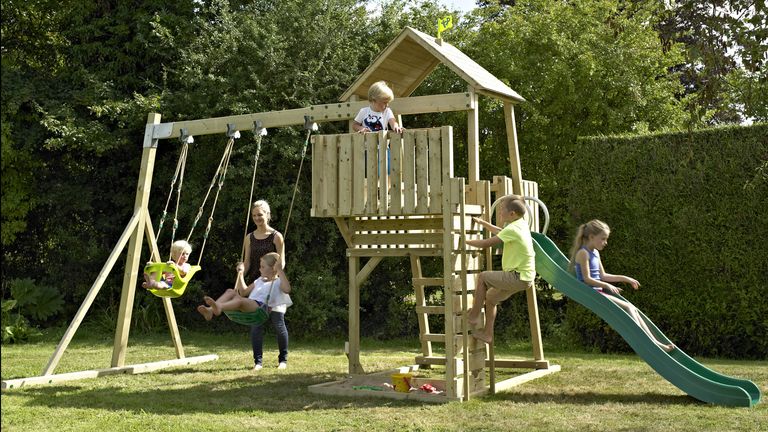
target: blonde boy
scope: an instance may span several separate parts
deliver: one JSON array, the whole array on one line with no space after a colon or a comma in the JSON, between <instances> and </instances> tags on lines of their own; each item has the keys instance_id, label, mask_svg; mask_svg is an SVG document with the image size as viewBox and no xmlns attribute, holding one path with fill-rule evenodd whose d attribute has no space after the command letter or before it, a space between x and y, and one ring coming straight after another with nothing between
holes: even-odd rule
<instances>
[{"instance_id":1,"label":"blonde boy","mask_svg":"<svg viewBox=\"0 0 768 432\"><path fill-rule=\"evenodd\" d=\"M390 87L383 81L378 81L370 86L368 93L369 106L362 108L354 119L353 128L356 132L362 133L369 132L375 132L389 129L397 133L401 133L403 129L398 123L395 116L389 107L389 103L394 99L394 94Z\"/></svg>"},{"instance_id":2,"label":"blonde boy","mask_svg":"<svg viewBox=\"0 0 768 432\"><path fill-rule=\"evenodd\" d=\"M474 327L479 324L481 307L485 306L486 316L486 323L484 329L473 332L475 338L490 344L493 339L493 330L497 309L497 305L508 298L513 294L533 286L535 275L535 256L532 239L528 225L523 218L526 212L526 207L521 196L511 195L500 202L500 217L509 223L502 229L478 218L472 218L478 223L484 226L494 234L491 238L483 239L466 240L466 244L474 247L485 248L498 245L503 243L502 262L502 271L483 271L478 275L477 284L474 294L473 305L468 315L469 322Z\"/></svg>"}]
</instances>

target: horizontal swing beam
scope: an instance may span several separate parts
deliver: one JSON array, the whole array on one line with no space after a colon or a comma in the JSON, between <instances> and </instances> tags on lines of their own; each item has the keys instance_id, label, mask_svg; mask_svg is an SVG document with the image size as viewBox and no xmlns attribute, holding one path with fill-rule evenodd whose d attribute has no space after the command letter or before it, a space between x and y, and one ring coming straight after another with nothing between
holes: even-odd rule
<instances>
[{"instance_id":1,"label":"horizontal swing beam","mask_svg":"<svg viewBox=\"0 0 768 432\"><path fill-rule=\"evenodd\" d=\"M368 106L368 100L357 102L342 102L330 104L314 105L304 108L256 113L206 119L164 123L160 123L154 127L152 138L159 139L178 138L182 129L190 136L197 136L226 133L229 125L233 125L236 130L253 130L255 121L260 121L263 128L267 128L303 125L307 115L313 122L347 121L353 119L361 108ZM439 112L466 111L475 109L475 99L470 92L403 98L395 98L389 106L399 115L407 115Z\"/></svg>"}]
</instances>

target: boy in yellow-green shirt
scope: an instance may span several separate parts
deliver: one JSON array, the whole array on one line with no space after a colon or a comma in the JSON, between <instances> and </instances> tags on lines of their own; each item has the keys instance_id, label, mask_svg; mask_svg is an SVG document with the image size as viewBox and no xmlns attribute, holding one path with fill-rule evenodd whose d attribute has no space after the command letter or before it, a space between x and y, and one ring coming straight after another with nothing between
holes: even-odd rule
<instances>
[{"instance_id":1,"label":"boy in yellow-green shirt","mask_svg":"<svg viewBox=\"0 0 768 432\"><path fill-rule=\"evenodd\" d=\"M487 343L491 343L493 339L493 330L497 309L497 305L508 298L513 294L533 286L535 275L535 256L532 239L528 225L523 218L526 212L526 206L521 196L509 195L500 202L500 218L508 223L503 229L479 218L472 219L486 228L495 235L486 239L474 239L465 241L467 245L482 248L486 248L503 243L502 262L502 271L483 271L478 275L477 284L474 294L473 305L468 314L468 319L473 328L479 324L481 310L484 304L486 312L486 323L485 328L471 333L475 338Z\"/></svg>"}]
</instances>

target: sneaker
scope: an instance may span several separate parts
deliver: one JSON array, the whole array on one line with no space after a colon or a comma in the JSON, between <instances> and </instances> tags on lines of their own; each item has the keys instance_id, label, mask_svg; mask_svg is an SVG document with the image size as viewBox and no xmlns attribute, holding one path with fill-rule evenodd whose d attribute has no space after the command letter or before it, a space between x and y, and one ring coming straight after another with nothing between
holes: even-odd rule
<instances>
[{"instance_id":1,"label":"sneaker","mask_svg":"<svg viewBox=\"0 0 768 432\"><path fill-rule=\"evenodd\" d=\"M287 363L285 362L280 362L278 366L278 369L286 369L287 367Z\"/></svg>"},{"instance_id":2,"label":"sneaker","mask_svg":"<svg viewBox=\"0 0 768 432\"><path fill-rule=\"evenodd\" d=\"M253 371L258 371L262 369L262 365L260 364L256 364L253 369Z\"/></svg>"}]
</instances>

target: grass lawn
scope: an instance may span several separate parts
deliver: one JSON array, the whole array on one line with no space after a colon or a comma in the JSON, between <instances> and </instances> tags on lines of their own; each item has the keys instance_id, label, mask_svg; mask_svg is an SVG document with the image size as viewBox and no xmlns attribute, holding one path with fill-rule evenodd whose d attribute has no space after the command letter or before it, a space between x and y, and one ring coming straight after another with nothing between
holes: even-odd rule
<instances>
[{"instance_id":1,"label":"grass lawn","mask_svg":"<svg viewBox=\"0 0 768 432\"><path fill-rule=\"evenodd\" d=\"M288 370L277 370L277 349L270 333L267 338L263 370L253 373L248 335L245 331L241 334L181 333L187 357L218 353L218 361L136 375L122 375L10 390L2 392L2 431L79 431L236 431L269 429L275 431L463 431L468 430L513 431L768 431L768 405L764 400L754 408L731 408L702 404L665 381L635 355L607 355L577 352L550 352L545 350L548 360L562 366L562 371L500 393L461 403L436 404L365 397L333 397L308 393L307 386L345 378L347 364L342 341L320 340L292 340ZM2 346L2 379L39 376L60 338L61 332L31 344ZM112 351L112 335L82 335L80 330L65 353L55 373L108 368ZM371 373L410 364L419 349L416 341L363 341L362 364ZM131 335L126 365L171 359L175 356L168 335ZM697 360L723 374L751 379L766 393L768 382L768 361ZM529 358L529 346L508 345L497 346L497 357Z\"/></svg>"}]
</instances>

